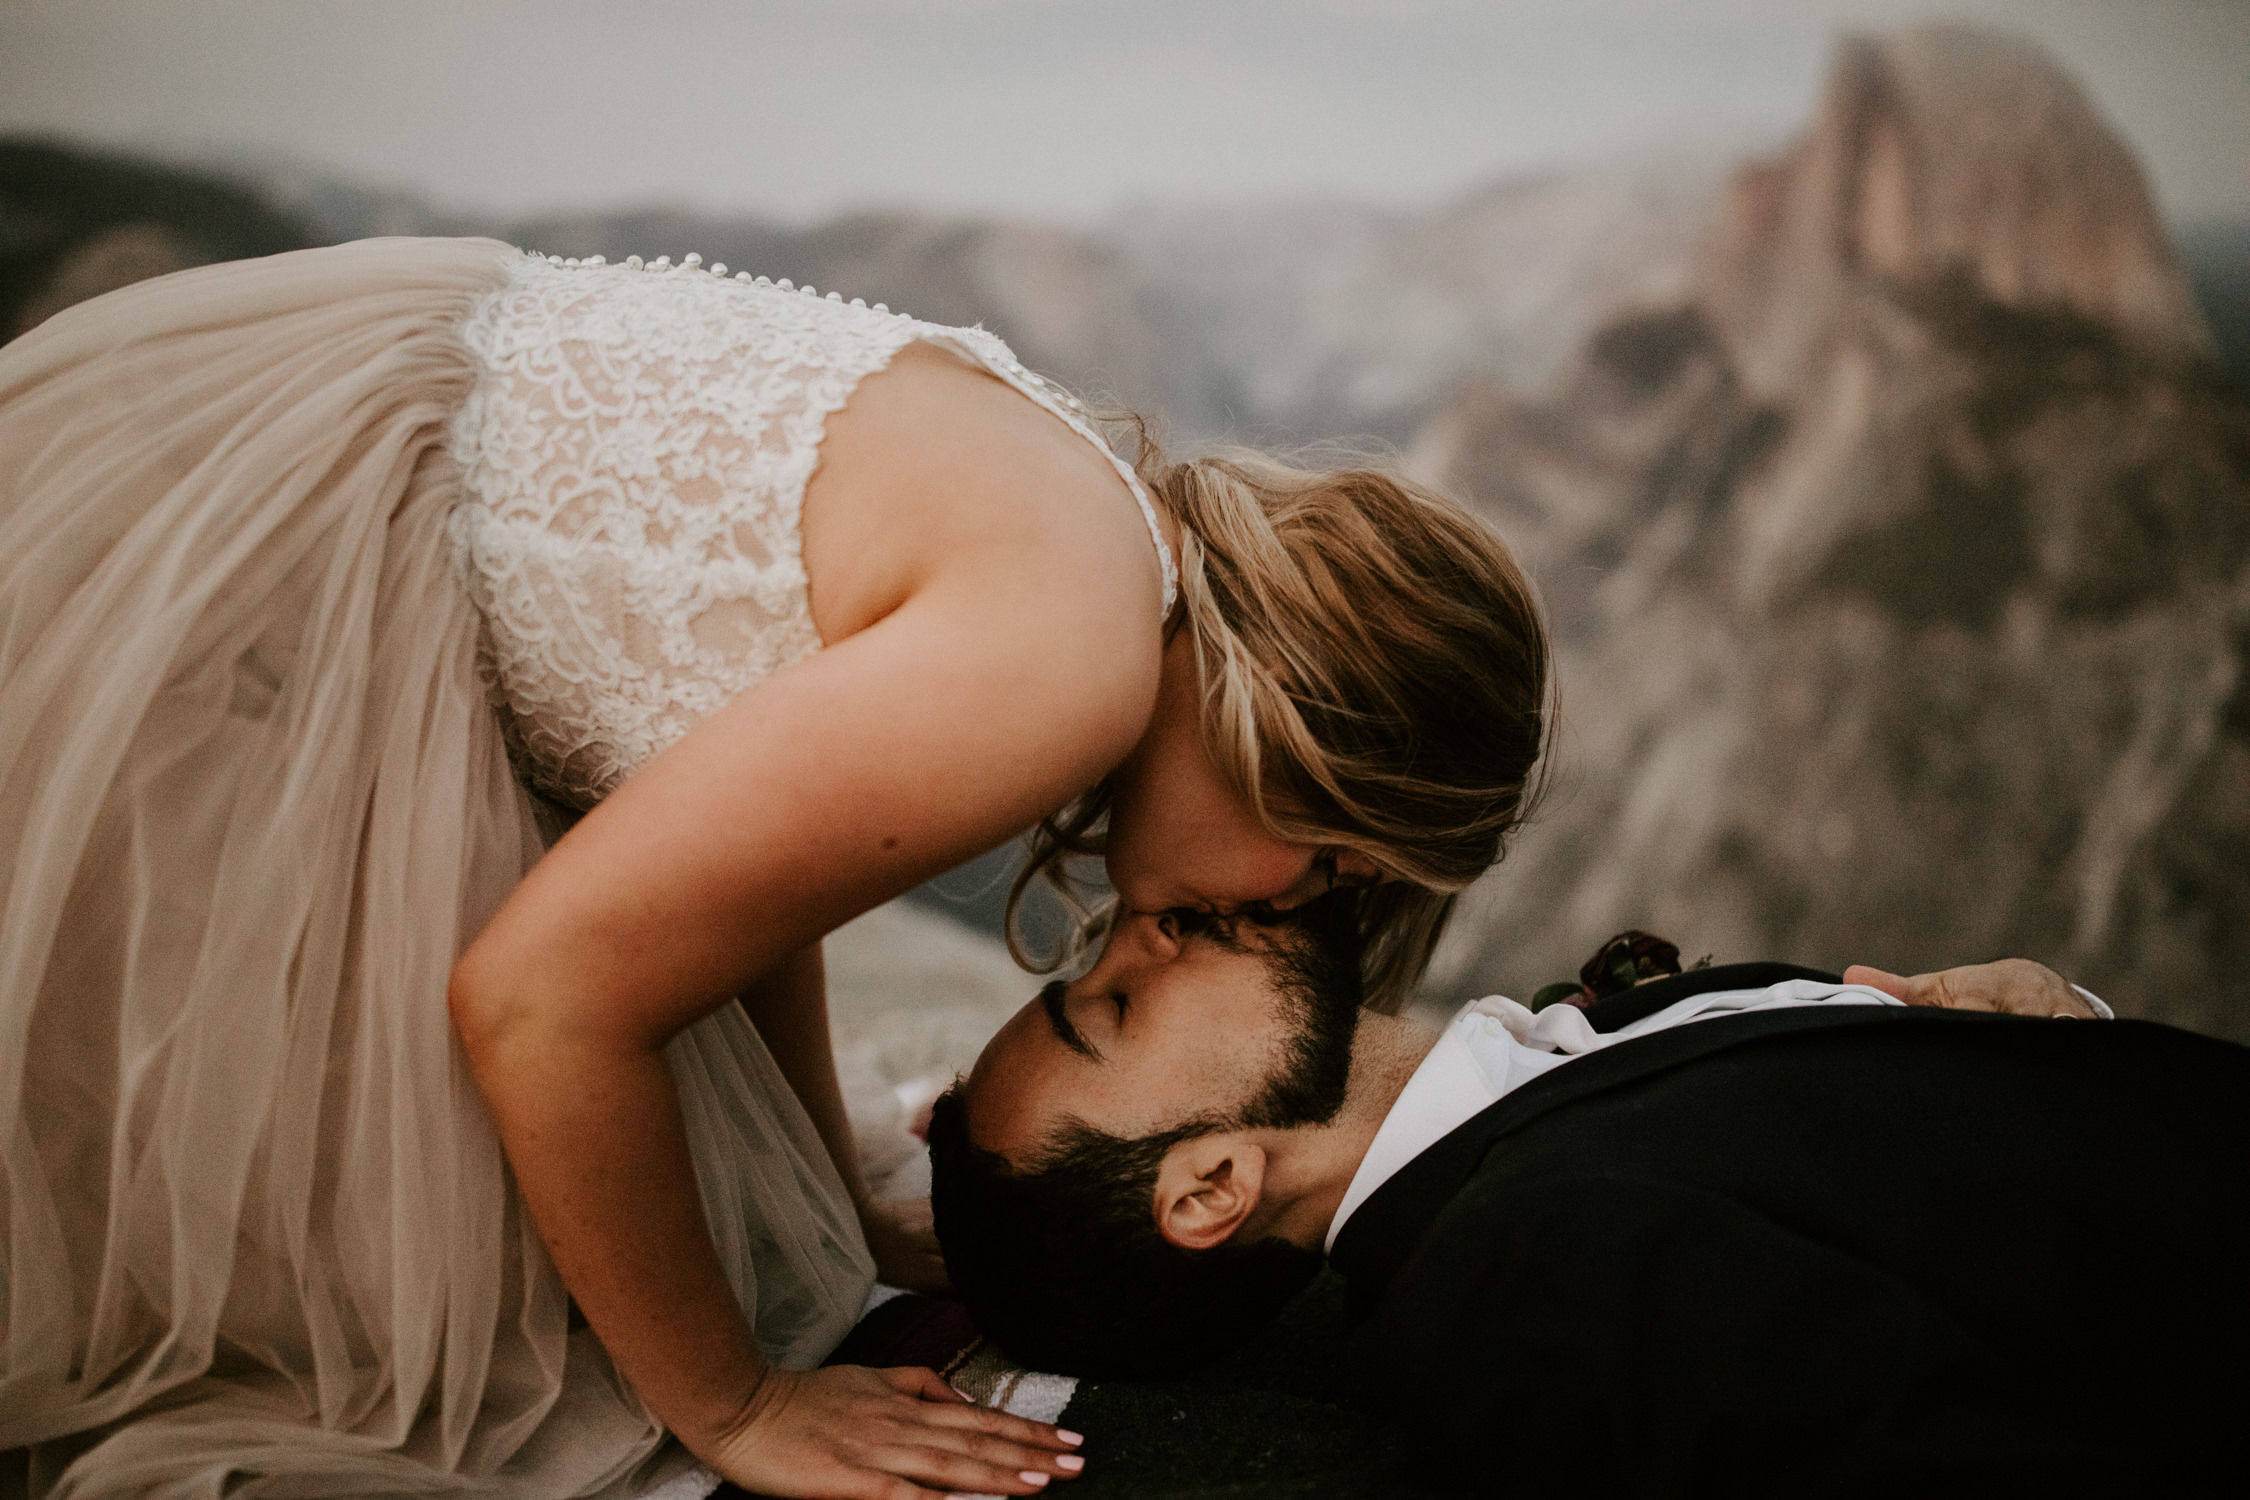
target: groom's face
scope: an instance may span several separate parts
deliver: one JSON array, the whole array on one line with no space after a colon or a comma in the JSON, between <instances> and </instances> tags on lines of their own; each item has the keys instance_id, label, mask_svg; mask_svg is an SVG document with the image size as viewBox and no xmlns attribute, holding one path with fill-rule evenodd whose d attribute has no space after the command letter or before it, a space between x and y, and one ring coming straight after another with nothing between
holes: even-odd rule
<instances>
[{"instance_id":1,"label":"groom's face","mask_svg":"<svg viewBox=\"0 0 2250 1500\"><path fill-rule=\"evenodd\" d=\"M977 1143L1021 1166L1038 1155L1063 1124L1074 1121L1113 1136L1135 1139L1201 1117L1265 1116L1272 1125L1304 1124L1333 1112L1348 1066L1351 1025L1318 1016L1315 1005L1281 982L1283 931L1236 920L1132 914L1119 921L1096 964L1078 980L1054 982L1003 1027L982 1054L967 1084L968 1124Z\"/></svg>"}]
</instances>

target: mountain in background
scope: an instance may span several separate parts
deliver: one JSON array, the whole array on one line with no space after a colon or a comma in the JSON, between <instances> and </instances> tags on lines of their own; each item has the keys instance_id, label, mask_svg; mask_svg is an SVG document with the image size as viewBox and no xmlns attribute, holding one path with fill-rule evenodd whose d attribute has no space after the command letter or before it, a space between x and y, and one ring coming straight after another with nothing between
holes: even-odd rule
<instances>
[{"instance_id":1,"label":"mountain in background","mask_svg":"<svg viewBox=\"0 0 2250 1500\"><path fill-rule=\"evenodd\" d=\"M812 226L658 211L495 219L283 172L246 186L42 143L0 143L0 333L129 279L193 263L379 233L486 233L560 255L701 255L955 323L983 323L1064 384L1151 415L1174 445L1374 438L1449 482L1501 526L1537 576L1555 621L1563 698L1554 795L1507 862L1474 891L1433 976L1433 998L1528 990L1566 974L1609 932L1649 926L1696 953L1913 969L2013 952L2048 960L2134 1012L2250 1038L2250 574L2250 225L2197 225L2170 244L2130 155L2073 83L2030 45L1953 26L1843 45L1816 121L1782 156L1752 165L1661 157L1500 181L1421 213L1343 204L1142 205L1097 231L909 213L863 213ZM976 926L996 926L1005 856L993 856L921 894Z\"/></svg>"},{"instance_id":2,"label":"mountain in background","mask_svg":"<svg viewBox=\"0 0 2250 1500\"><path fill-rule=\"evenodd\" d=\"M12 338L65 307L136 281L215 261L267 255L320 243L309 223L281 208L261 189L215 176L43 141L0 138L0 343Z\"/></svg>"},{"instance_id":3,"label":"mountain in background","mask_svg":"<svg viewBox=\"0 0 2250 1500\"><path fill-rule=\"evenodd\" d=\"M686 254L883 302L939 323L982 323L1007 339L1027 361L1085 395L1155 416L1177 442L1406 439L1470 377L1529 387L1551 379L1597 324L1616 309L1679 295L1728 177L1726 160L1668 157L1504 180L1428 211L1381 210L1352 204L1140 205L1098 231L909 213L860 213L802 229L754 219L662 212L561 215L498 223L436 212L408 197L364 193L321 180L277 180L274 193L326 241L393 233L486 234L562 256Z\"/></svg>"},{"instance_id":4,"label":"mountain in background","mask_svg":"<svg viewBox=\"0 0 2250 1500\"><path fill-rule=\"evenodd\" d=\"M2221 364L2237 385L2250 390L2250 222L2207 221L2179 229L2174 239L2191 286L2215 340Z\"/></svg>"},{"instance_id":5,"label":"mountain in background","mask_svg":"<svg viewBox=\"0 0 2250 1500\"><path fill-rule=\"evenodd\" d=\"M1225 429L1298 441L1337 435L1402 441L1467 379L1532 389L1548 382L1602 320L1619 308L1674 299L1683 292L1728 172L1723 160L1655 158L1507 179L1428 212L1408 212L1335 204L1214 206L1150 205L1116 218L1107 235L1137 267L1191 314L1233 400Z\"/></svg>"},{"instance_id":6,"label":"mountain in background","mask_svg":"<svg viewBox=\"0 0 2250 1500\"><path fill-rule=\"evenodd\" d=\"M2216 367L2210 335L2129 156L2070 81L2026 45L1940 27L1844 48L1815 124L1785 157L1742 170L1685 296L1614 321L1594 335L1562 389L1534 400L1491 386L1467 389L1420 437L1415 458L1473 497L1517 545L1553 606L1563 700L1554 797L1505 863L1474 892L1436 979L1444 993L1528 992L1628 924L1664 932L1695 953L1920 970L2010 953L2043 959L2135 1014L2250 1038L2250 405Z\"/></svg>"}]
</instances>

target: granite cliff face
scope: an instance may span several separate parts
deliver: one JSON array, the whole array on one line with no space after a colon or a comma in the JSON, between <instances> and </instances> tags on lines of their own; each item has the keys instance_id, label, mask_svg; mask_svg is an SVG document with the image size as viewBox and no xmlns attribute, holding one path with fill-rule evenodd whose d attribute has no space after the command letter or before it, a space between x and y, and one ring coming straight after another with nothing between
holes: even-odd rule
<instances>
[{"instance_id":1,"label":"granite cliff face","mask_svg":"<svg viewBox=\"0 0 2250 1500\"><path fill-rule=\"evenodd\" d=\"M1568 972L1612 930L1647 926L1696 953L1915 970L2009 953L2045 959L2135 1013L2250 1038L2250 407L2215 368L2208 336L2131 160L2075 87L2027 46L1939 27L1843 48L1817 122L1787 155L1739 174L1687 295L1615 321L1595 335L1555 396L1530 402L1489 386L1467 390L1421 434L1415 456L1485 505L1537 573L1558 625L1562 712L1554 797L1508 861L1476 891L1437 976L1443 992L1523 991Z\"/></svg>"}]
</instances>

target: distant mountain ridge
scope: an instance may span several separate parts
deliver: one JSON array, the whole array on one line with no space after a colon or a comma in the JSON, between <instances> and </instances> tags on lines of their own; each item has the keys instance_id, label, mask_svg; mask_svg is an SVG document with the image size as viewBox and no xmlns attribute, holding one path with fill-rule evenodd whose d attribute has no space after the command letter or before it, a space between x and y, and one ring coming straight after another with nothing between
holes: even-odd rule
<instances>
[{"instance_id":1,"label":"distant mountain ridge","mask_svg":"<svg viewBox=\"0 0 2250 1500\"><path fill-rule=\"evenodd\" d=\"M539 251L576 256L686 253L879 301L936 322L983 323L1008 338L1027 361L1082 393L1155 416L1184 443L1251 438L1293 444L1335 437L1403 441L1468 377L1535 385L1553 377L1594 326L1619 308L1673 297L1683 288L1728 174L1725 159L1666 156L1504 179L1423 212L1336 203L1149 204L1120 214L1098 231L898 212L853 214L800 229L751 219L657 211L559 215L490 224L318 180L285 184L279 196L329 240L383 233L489 233Z\"/></svg>"},{"instance_id":2,"label":"distant mountain ridge","mask_svg":"<svg viewBox=\"0 0 2250 1500\"><path fill-rule=\"evenodd\" d=\"M2221 365L2242 389L2250 389L2250 222L2207 221L2178 229L2175 239L2192 290L2214 338Z\"/></svg>"},{"instance_id":3,"label":"distant mountain ridge","mask_svg":"<svg viewBox=\"0 0 2250 1500\"><path fill-rule=\"evenodd\" d=\"M1427 210L1380 209L1349 203L1141 204L1091 232L1034 223L871 211L798 228L748 216L645 209L502 219L282 168L240 180L46 142L0 142L0 319L38 294L42 312L136 270L148 275L217 258L386 234L485 234L558 254L685 254L881 300L937 322L983 322L1016 343L1031 363L1093 398L1153 415L1182 443L1248 439L1290 445L1340 436L1403 444L1467 382L1532 392L1559 377L1589 336L1617 313L1677 299L1722 208L1733 163L1718 154L1658 153L1499 179ZM2250 224L2203 224L2183 233L2195 284L2232 369L2250 372ZM65 247L98 262L85 230L94 220L171 248L110 272L82 263L67 285L49 286ZM59 216L52 211L55 181L78 200Z\"/></svg>"},{"instance_id":4,"label":"distant mountain ridge","mask_svg":"<svg viewBox=\"0 0 2250 1500\"><path fill-rule=\"evenodd\" d=\"M491 221L401 196L276 175L262 195L83 153L83 204L48 147L34 188L0 144L0 326L136 276L251 248L383 233L485 233L562 255L700 254L949 322L982 322L1067 386L1150 414L1175 444L1374 437L1482 506L1535 572L1555 622L1564 697L1557 797L1470 902L1441 956L1432 997L1529 992L1626 925L1660 929L1695 953L1915 968L2012 951L2049 960L2131 1010L2250 1039L2250 307L2250 225L2200 225L2175 253L2130 156L2074 83L2027 43L1942 25L1843 45L1816 119L1787 151L1748 166L1662 157L1506 180L1418 213L1345 204L1144 205L1096 231L908 213L863 213L808 227L654 210ZM996 856L931 899L976 926L996 924Z\"/></svg>"},{"instance_id":5,"label":"distant mountain ridge","mask_svg":"<svg viewBox=\"0 0 2250 1500\"><path fill-rule=\"evenodd\" d=\"M142 279L218 260L263 256L316 243L312 227L274 204L269 195L243 183L45 140L0 138L0 342L4 342L65 307Z\"/></svg>"},{"instance_id":6,"label":"distant mountain ridge","mask_svg":"<svg viewBox=\"0 0 2250 1500\"><path fill-rule=\"evenodd\" d=\"M1467 378L1533 389L1550 381L1598 324L1619 309L1669 300L1683 292L1732 163L1716 158L1659 156L1500 180L1426 212L1384 211L1342 204L1154 205L1115 218L1107 235L1152 280L1191 307L1240 406L1230 414L1235 428L1274 429L1298 438L1365 433L1401 440Z\"/></svg>"}]
</instances>

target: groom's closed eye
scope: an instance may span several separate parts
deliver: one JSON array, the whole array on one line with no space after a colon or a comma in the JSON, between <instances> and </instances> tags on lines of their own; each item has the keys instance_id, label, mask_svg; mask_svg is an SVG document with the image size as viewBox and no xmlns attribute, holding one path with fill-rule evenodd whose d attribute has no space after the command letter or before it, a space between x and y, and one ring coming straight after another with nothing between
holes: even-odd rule
<instances>
[{"instance_id":1,"label":"groom's closed eye","mask_svg":"<svg viewBox=\"0 0 2250 1500\"><path fill-rule=\"evenodd\" d=\"M1064 981L1055 980L1042 987L1038 998L1056 1038L1073 1051L1090 1060L1101 1061L1101 1055L1085 1038L1071 1021L1065 1009L1067 986Z\"/></svg>"},{"instance_id":2,"label":"groom's closed eye","mask_svg":"<svg viewBox=\"0 0 2250 1500\"><path fill-rule=\"evenodd\" d=\"M1176 939L1205 938L1229 952L1248 952L1236 934L1235 923L1238 918L1250 921L1253 925L1264 926L1283 920L1286 914L1275 911L1266 902L1249 903L1231 916L1182 907L1169 910L1161 916Z\"/></svg>"}]
</instances>

